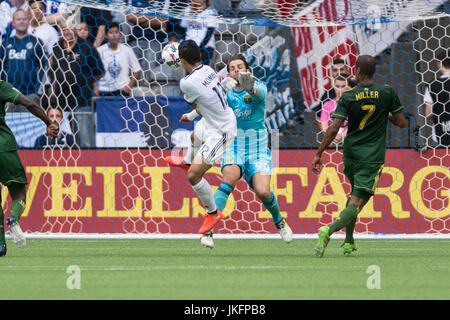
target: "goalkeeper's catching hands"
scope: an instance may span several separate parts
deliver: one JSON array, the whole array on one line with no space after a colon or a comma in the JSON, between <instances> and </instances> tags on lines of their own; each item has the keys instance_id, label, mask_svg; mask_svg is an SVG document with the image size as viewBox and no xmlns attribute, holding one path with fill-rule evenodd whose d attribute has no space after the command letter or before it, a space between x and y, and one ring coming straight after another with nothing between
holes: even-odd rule
<instances>
[{"instance_id":1,"label":"goalkeeper's catching hands","mask_svg":"<svg viewBox=\"0 0 450 320\"><path fill-rule=\"evenodd\" d=\"M246 91L253 96L257 95L256 94L254 89L254 85L256 78L250 73L252 72L240 72L238 77L239 83L244 89Z\"/></svg>"},{"instance_id":2,"label":"goalkeeper's catching hands","mask_svg":"<svg viewBox=\"0 0 450 320\"><path fill-rule=\"evenodd\" d=\"M230 77L227 77L223 79L220 84L225 92L229 92L231 90L236 87L237 83L238 82L234 79Z\"/></svg>"}]
</instances>

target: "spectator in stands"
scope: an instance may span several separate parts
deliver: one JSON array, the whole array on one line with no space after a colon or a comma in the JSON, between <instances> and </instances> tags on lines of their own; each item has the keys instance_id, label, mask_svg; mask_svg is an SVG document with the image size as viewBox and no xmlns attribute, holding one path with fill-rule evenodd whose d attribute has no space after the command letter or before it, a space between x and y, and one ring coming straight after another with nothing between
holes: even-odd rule
<instances>
[{"instance_id":1,"label":"spectator in stands","mask_svg":"<svg viewBox=\"0 0 450 320\"><path fill-rule=\"evenodd\" d=\"M53 47L59 39L59 35L55 28L45 21L45 16L46 8L43 0L30 0L28 9L27 14L30 21L30 25L28 29L28 32L42 40L44 45L45 51L49 58L52 53L52 49ZM42 104L48 105L49 103L48 97L49 97L51 86L50 81L48 75L48 63L45 72L45 79L43 88L39 92L39 94L43 94Z\"/></svg>"},{"instance_id":2,"label":"spectator in stands","mask_svg":"<svg viewBox=\"0 0 450 320\"><path fill-rule=\"evenodd\" d=\"M52 25L56 25L61 22L63 22L69 18L72 14L74 10L74 6L68 5L63 2L65 1L59 1L43 0L45 7L45 16L46 22Z\"/></svg>"},{"instance_id":3,"label":"spectator in stands","mask_svg":"<svg viewBox=\"0 0 450 320\"><path fill-rule=\"evenodd\" d=\"M436 54L437 64L440 75L436 80L432 81L425 91L424 100L426 104L425 111L425 117L432 117L433 121L433 128L432 141L439 147L450 147L450 50L439 50Z\"/></svg>"},{"instance_id":4,"label":"spectator in stands","mask_svg":"<svg viewBox=\"0 0 450 320\"><path fill-rule=\"evenodd\" d=\"M231 11L233 14L237 14L239 11L240 4L241 0L230 0L231 7Z\"/></svg>"},{"instance_id":5,"label":"spectator in stands","mask_svg":"<svg viewBox=\"0 0 450 320\"><path fill-rule=\"evenodd\" d=\"M185 32L185 28L181 27L182 20L169 14L169 18L166 24L165 31L169 34L173 34L177 37L179 43L179 40L184 38ZM188 5L188 0L165 0L165 8L167 8L167 13L171 12L183 13Z\"/></svg>"},{"instance_id":6,"label":"spectator in stands","mask_svg":"<svg viewBox=\"0 0 450 320\"><path fill-rule=\"evenodd\" d=\"M80 147L93 147L94 125L93 111L91 107L91 99L96 86L96 82L104 75L105 71L100 57L96 48L84 40L78 38L77 31L77 27L70 18L59 25L62 38L53 48L53 54L50 60L50 77L52 81L53 92L51 101L61 108L62 110L71 112L70 123L72 131L75 135L77 145Z\"/></svg>"},{"instance_id":7,"label":"spectator in stands","mask_svg":"<svg viewBox=\"0 0 450 320\"><path fill-rule=\"evenodd\" d=\"M165 26L167 22L167 18L144 15L133 14L129 14L125 16L131 28L131 32L127 42L133 49L144 71L144 78L147 87L148 85L157 78L158 69L160 69L160 64L158 60L162 51L162 45L166 38ZM156 0L151 2L154 4L158 2L162 5L166 4L164 0Z\"/></svg>"},{"instance_id":8,"label":"spectator in stands","mask_svg":"<svg viewBox=\"0 0 450 320\"><path fill-rule=\"evenodd\" d=\"M63 120L63 113L61 109L56 107L50 107L47 112L48 118L52 121L56 121L59 123L60 131L58 135L55 139L50 139L45 133L37 138L34 145L35 148L43 148L51 146L55 146L61 148L72 148L75 144L75 140L73 135L62 131L61 127Z\"/></svg>"},{"instance_id":9,"label":"spectator in stands","mask_svg":"<svg viewBox=\"0 0 450 320\"><path fill-rule=\"evenodd\" d=\"M337 76L341 75L345 75L348 77L350 71L348 67L343 59L336 59L332 61L331 70L331 80L335 79ZM325 92L323 94L320 98L320 102L312 109L315 113L316 111L317 118L320 118L320 114L324 103L328 101L336 98L336 91L335 93L333 86L332 88ZM354 82L350 79L350 84L353 88Z\"/></svg>"},{"instance_id":10,"label":"spectator in stands","mask_svg":"<svg viewBox=\"0 0 450 320\"><path fill-rule=\"evenodd\" d=\"M343 93L351 89L347 75L338 75L333 81L333 89L336 95L335 98L324 103L321 113L319 124L320 129L324 132L328 129L332 122L332 116L337 106L337 102L340 98ZM340 129L333 142L338 143L342 141L345 137L347 133L347 121L345 121L343 125Z\"/></svg>"},{"instance_id":11,"label":"spectator in stands","mask_svg":"<svg viewBox=\"0 0 450 320\"><path fill-rule=\"evenodd\" d=\"M89 29L88 25L84 22L81 22L77 31L78 37L81 39L88 41L92 44L92 43L89 39Z\"/></svg>"},{"instance_id":12,"label":"spectator in stands","mask_svg":"<svg viewBox=\"0 0 450 320\"><path fill-rule=\"evenodd\" d=\"M169 33L167 38L168 42L168 43L172 43L174 42L179 43L179 37L174 33Z\"/></svg>"},{"instance_id":13,"label":"spectator in stands","mask_svg":"<svg viewBox=\"0 0 450 320\"><path fill-rule=\"evenodd\" d=\"M8 37L11 33L13 28L12 23L13 19L13 15L17 9L21 9L26 12L28 8L28 0L10 0L8 1L0 1L0 37Z\"/></svg>"},{"instance_id":14,"label":"spectator in stands","mask_svg":"<svg viewBox=\"0 0 450 320\"><path fill-rule=\"evenodd\" d=\"M202 64L209 64L215 49L215 41L214 34L217 24L213 17L217 16L217 11L209 6L209 0L191 0L184 13L184 17L189 17L182 20L180 26L186 29L184 40L194 40L200 48L201 53Z\"/></svg>"},{"instance_id":15,"label":"spectator in stands","mask_svg":"<svg viewBox=\"0 0 450 320\"><path fill-rule=\"evenodd\" d=\"M21 92L28 96L36 103L40 100L39 92L40 88L45 80L45 69L47 64L47 60L45 55L44 46L41 40L32 35L28 34L28 30L29 22L25 11L21 9L17 9L13 15L13 24L14 32L8 37L3 39L0 49L1 79L8 81Z\"/></svg>"},{"instance_id":16,"label":"spectator in stands","mask_svg":"<svg viewBox=\"0 0 450 320\"><path fill-rule=\"evenodd\" d=\"M88 34L88 41L92 43L95 47L99 47L103 43L106 29L112 21L113 18L111 12L109 11L96 8L86 7L82 7L80 13L81 11L81 22L83 22L87 25L89 29Z\"/></svg>"},{"instance_id":17,"label":"spectator in stands","mask_svg":"<svg viewBox=\"0 0 450 320\"><path fill-rule=\"evenodd\" d=\"M119 25L115 23L111 23L109 28L106 33L107 43L99 47L98 51L106 71L105 76L98 81L98 88L94 93L95 96L131 95L132 90L141 74L142 70L140 66L137 58L132 49L126 44L121 44L121 35Z\"/></svg>"},{"instance_id":18,"label":"spectator in stands","mask_svg":"<svg viewBox=\"0 0 450 320\"><path fill-rule=\"evenodd\" d=\"M59 35L55 28L54 28L47 23L45 19L45 3L41 0L30 0L29 3L28 13L28 17L30 21L30 25L28 29L29 33L37 37L43 41L47 55L50 56L52 52L52 48L56 43L59 39Z\"/></svg>"}]
</instances>

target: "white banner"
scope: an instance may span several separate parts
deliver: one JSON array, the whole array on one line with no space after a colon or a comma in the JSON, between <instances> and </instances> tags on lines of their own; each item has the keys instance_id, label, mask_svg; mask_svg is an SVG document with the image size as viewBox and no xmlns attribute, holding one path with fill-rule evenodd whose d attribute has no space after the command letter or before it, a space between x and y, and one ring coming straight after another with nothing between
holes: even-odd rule
<instances>
[{"instance_id":1,"label":"white banner","mask_svg":"<svg viewBox=\"0 0 450 320\"><path fill-rule=\"evenodd\" d=\"M413 17L426 14L433 11L436 7L444 2L440 0L427 1L417 0L381 0L376 2L370 1L330 0L319 0L302 10L303 16L296 16L295 18L313 27L291 27L295 45L297 61L305 103L308 108L314 107L320 100L321 95L331 88L331 67L332 61L338 58L343 59L350 68L350 75L354 76L354 66L356 59L359 54L377 55L391 45L407 28ZM348 20L355 19L355 14L366 16L366 23L354 25L332 25L318 24L318 22L330 19L344 23ZM393 22L382 22L387 20Z\"/></svg>"}]
</instances>

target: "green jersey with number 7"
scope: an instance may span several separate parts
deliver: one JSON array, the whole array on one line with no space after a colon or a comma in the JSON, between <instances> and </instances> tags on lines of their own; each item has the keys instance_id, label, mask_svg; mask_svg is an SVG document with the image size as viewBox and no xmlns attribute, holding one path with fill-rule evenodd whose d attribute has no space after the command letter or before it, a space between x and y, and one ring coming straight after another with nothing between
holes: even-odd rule
<instances>
[{"instance_id":1,"label":"green jersey with number 7","mask_svg":"<svg viewBox=\"0 0 450 320\"><path fill-rule=\"evenodd\" d=\"M386 136L388 117L389 113L394 114L404 111L398 97L393 88L387 85L381 85L373 83L367 84L360 83L351 90L344 93L340 99L337 107L332 117L342 119L348 119L348 132L344 142L343 153L344 159L349 159L367 163L384 163L386 151Z\"/></svg>"}]
</instances>

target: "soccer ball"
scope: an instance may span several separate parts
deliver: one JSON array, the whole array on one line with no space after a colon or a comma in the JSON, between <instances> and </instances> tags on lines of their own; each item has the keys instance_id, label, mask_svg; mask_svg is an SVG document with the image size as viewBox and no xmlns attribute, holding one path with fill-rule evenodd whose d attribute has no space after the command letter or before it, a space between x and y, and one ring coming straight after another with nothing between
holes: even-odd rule
<instances>
[{"instance_id":1,"label":"soccer ball","mask_svg":"<svg viewBox=\"0 0 450 320\"><path fill-rule=\"evenodd\" d=\"M164 48L162 52L162 61L169 67L173 69L175 69L181 66L180 57L179 59L178 49L179 43L175 42L174 42L167 44Z\"/></svg>"}]
</instances>

